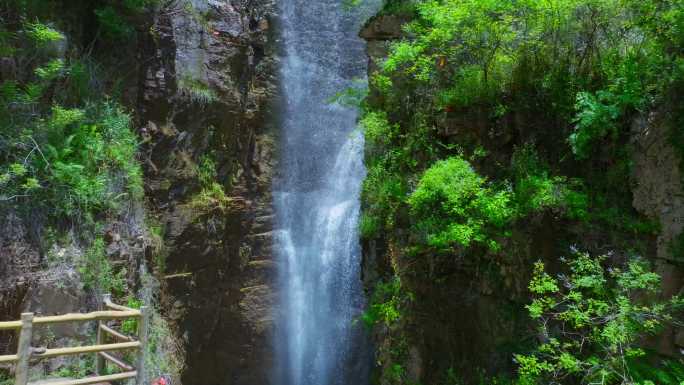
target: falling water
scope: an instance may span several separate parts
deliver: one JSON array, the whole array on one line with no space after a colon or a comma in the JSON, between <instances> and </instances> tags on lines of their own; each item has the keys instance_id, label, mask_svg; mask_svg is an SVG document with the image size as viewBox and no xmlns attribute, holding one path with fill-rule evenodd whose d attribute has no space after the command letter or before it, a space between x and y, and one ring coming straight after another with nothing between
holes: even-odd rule
<instances>
[{"instance_id":1,"label":"falling water","mask_svg":"<svg viewBox=\"0 0 684 385\"><path fill-rule=\"evenodd\" d=\"M280 264L280 315L277 321L275 342L277 363L273 381L274 385L361 385L366 384L368 355L363 331L353 323L364 305L360 279L360 252L357 230L360 186L365 174L363 162L363 137L356 129L357 110L329 102L332 97L366 75L366 59L363 43L357 35L367 8L345 9L341 0L281 0L283 58L280 72L284 99L282 119L281 162L280 177L273 186L278 230L275 244Z\"/></svg>"}]
</instances>

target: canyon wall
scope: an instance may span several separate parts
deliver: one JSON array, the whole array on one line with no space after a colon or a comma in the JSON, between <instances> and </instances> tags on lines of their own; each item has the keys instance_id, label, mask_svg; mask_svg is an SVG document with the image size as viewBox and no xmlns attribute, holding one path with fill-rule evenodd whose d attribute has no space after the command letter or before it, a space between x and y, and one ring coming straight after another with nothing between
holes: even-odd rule
<instances>
[{"instance_id":1,"label":"canyon wall","mask_svg":"<svg viewBox=\"0 0 684 385\"><path fill-rule=\"evenodd\" d=\"M274 26L274 4L269 1L246 1L193 1L193 12L163 12L157 15L154 35L148 37L140 51L148 56L142 69L139 108L147 192L151 208L164 228L164 243L167 250L165 275L168 289L167 306L182 335L186 351L186 370L183 377L184 384L265 384L271 360L272 306L274 294L270 285L275 271L270 247L272 221L271 186L274 159L273 98L277 92L275 77L277 63ZM203 189L197 167L203 157L209 157L215 165L218 183L225 192L225 198L210 197L204 205L193 204Z\"/></svg>"}]
</instances>

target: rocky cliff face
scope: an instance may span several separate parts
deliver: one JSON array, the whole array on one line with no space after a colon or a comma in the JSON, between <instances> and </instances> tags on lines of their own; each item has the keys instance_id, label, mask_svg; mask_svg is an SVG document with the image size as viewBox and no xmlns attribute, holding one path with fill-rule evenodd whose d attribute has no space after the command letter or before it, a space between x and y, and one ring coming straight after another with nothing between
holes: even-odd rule
<instances>
[{"instance_id":1,"label":"rocky cliff face","mask_svg":"<svg viewBox=\"0 0 684 385\"><path fill-rule=\"evenodd\" d=\"M129 73L123 94L142 142L140 157L144 168L145 202L131 202L125 217L105 220L97 235L104 237L107 258L117 271L126 271L126 293L134 296L150 285L142 280L161 281L161 300L162 314L170 319L186 353L182 382L186 384L266 384L270 358L271 306L274 295L269 285L275 270L271 256L271 185L274 145L272 123L272 101L277 92L274 22L274 4L268 0L190 0L166 2L160 9L139 15L138 43L119 44L122 60L107 62L102 71ZM0 216L0 264L0 320L18 319L21 312L29 309L47 315L96 309L95 294L84 289L74 262L85 252L76 240L88 234L71 234L68 242L52 242L40 227L9 210ZM55 346L89 339L93 330L64 329L54 333L61 341L46 341L47 335L38 338ZM0 354L13 349L17 341L13 333L0 333ZM82 18L74 19L57 12L53 17L65 17L64 25L80 31ZM51 362L34 370L53 372L65 363ZM14 69L2 62L2 76ZM151 268L154 278L146 274L146 266ZM93 9L75 7L86 14ZM125 62L128 68L113 68ZM171 346L160 346L162 350L173 350Z\"/></svg>"},{"instance_id":2,"label":"rocky cliff face","mask_svg":"<svg viewBox=\"0 0 684 385\"><path fill-rule=\"evenodd\" d=\"M657 111L634 121L632 128L632 140L634 144L634 161L632 187L633 195L633 205L638 211L652 219L661 226L654 249L656 271L662 278L663 296L667 298L671 296L684 294L684 266L681 259L673 250L684 229L684 189L679 157L669 140L669 124L666 119L667 111ZM684 327L679 330L669 328L658 341L657 348L664 353L675 357L684 349Z\"/></svg>"},{"instance_id":3,"label":"rocky cliff face","mask_svg":"<svg viewBox=\"0 0 684 385\"><path fill-rule=\"evenodd\" d=\"M270 360L271 307L273 293L269 284L274 274L270 248L272 211L270 196L273 160L272 99L276 92L276 54L274 44L274 4L268 0L216 1L197 1L190 7L163 10L157 16L154 26L145 43L139 103L141 134L144 138L145 169L148 195L165 233L167 302L185 342L187 367L183 379L184 384L265 384ZM203 188L198 165L208 156L214 164L219 183L227 199L211 199L199 206L195 203Z\"/></svg>"}]
</instances>

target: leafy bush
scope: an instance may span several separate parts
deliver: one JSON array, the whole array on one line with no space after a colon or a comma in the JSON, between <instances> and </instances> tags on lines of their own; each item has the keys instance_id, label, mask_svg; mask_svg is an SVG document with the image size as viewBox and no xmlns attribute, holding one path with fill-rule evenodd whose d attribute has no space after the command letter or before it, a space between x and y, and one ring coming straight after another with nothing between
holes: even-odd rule
<instances>
[{"instance_id":1,"label":"leafy bush","mask_svg":"<svg viewBox=\"0 0 684 385\"><path fill-rule=\"evenodd\" d=\"M102 238L97 238L92 243L90 247L77 263L78 269L86 288L93 289L100 293L112 293L119 294L123 292L125 288L125 269L115 272L106 256L104 242Z\"/></svg>"},{"instance_id":2,"label":"leafy bush","mask_svg":"<svg viewBox=\"0 0 684 385\"><path fill-rule=\"evenodd\" d=\"M578 254L565 262L570 270L568 275L560 275L557 279L548 274L541 262L535 264L534 275L529 286L534 298L531 304L527 306L531 317L538 322L541 343L532 354L516 354L521 384L554 383L568 379L585 384L600 382L606 384L634 384L634 379L627 364L627 360L636 359L646 355L640 344L644 336L658 332L663 325L674 320L672 314L675 309L684 305L684 301L676 297L664 302L652 301L653 296L659 292L660 277L649 270L645 262L638 260L629 261L624 269L613 267L607 270L602 266L608 257L592 257L587 254Z\"/></svg>"},{"instance_id":3,"label":"leafy bush","mask_svg":"<svg viewBox=\"0 0 684 385\"><path fill-rule=\"evenodd\" d=\"M106 37L111 39L118 40L129 38L136 32L123 15L112 6L106 6L94 11L98 21Z\"/></svg>"},{"instance_id":4,"label":"leafy bush","mask_svg":"<svg viewBox=\"0 0 684 385\"><path fill-rule=\"evenodd\" d=\"M159 0L134 0L112 1L104 1L105 4L94 10L95 15L97 19L102 32L105 38L115 41L121 41L134 37L135 33L135 16L147 9L159 3Z\"/></svg>"},{"instance_id":5,"label":"leafy bush","mask_svg":"<svg viewBox=\"0 0 684 385\"><path fill-rule=\"evenodd\" d=\"M366 213L361 215L359 222L359 226L360 236L365 239L371 239L377 236L379 232L380 228L379 223L378 225L377 219L371 216Z\"/></svg>"},{"instance_id":6,"label":"leafy bush","mask_svg":"<svg viewBox=\"0 0 684 385\"><path fill-rule=\"evenodd\" d=\"M535 148L528 144L517 148L513 155L511 162L511 167L514 180L514 194L517 207L518 215L524 215L545 210L554 210L573 219L586 219L588 215L587 211L588 201L586 194L581 191L581 182L576 180L570 180L562 176L551 176L547 165L540 160Z\"/></svg>"},{"instance_id":7,"label":"leafy bush","mask_svg":"<svg viewBox=\"0 0 684 385\"><path fill-rule=\"evenodd\" d=\"M130 198L139 199L143 193L141 168L136 160L137 138L130 128L130 116L112 101L84 102L77 99L79 95L68 91L90 87L76 78L84 75L82 61L71 62L64 58L38 57L27 74L34 75L22 81L8 80L0 84L0 177L0 202L23 203L15 207L43 211L51 219L71 218L74 223L90 223L98 215L114 212L120 202ZM38 45L64 39L63 35L47 25L35 22L23 25L25 34ZM69 107L59 102L69 102Z\"/></svg>"},{"instance_id":8,"label":"leafy bush","mask_svg":"<svg viewBox=\"0 0 684 385\"><path fill-rule=\"evenodd\" d=\"M402 304L406 300L406 296L403 291L399 278L395 277L394 279L386 283L378 282L373 293L368 309L362 314L361 319L365 325L369 328L373 327L376 323L382 323L389 327L399 320L402 316L401 309Z\"/></svg>"},{"instance_id":9,"label":"leafy bush","mask_svg":"<svg viewBox=\"0 0 684 385\"><path fill-rule=\"evenodd\" d=\"M594 95L590 93L582 92L578 93L576 108L578 110L576 131L569 138L574 153L580 158L586 158L590 155L589 152L593 143L609 135L615 140L617 133L617 125L616 121L620 115L620 110L612 101L613 95L604 91Z\"/></svg>"},{"instance_id":10,"label":"leafy bush","mask_svg":"<svg viewBox=\"0 0 684 385\"><path fill-rule=\"evenodd\" d=\"M122 322L121 330L124 334L133 336L137 335L138 327L138 320L135 318L128 318ZM126 306L135 309L139 309L143 305L142 301L134 297L129 297L127 300Z\"/></svg>"},{"instance_id":11,"label":"leafy bush","mask_svg":"<svg viewBox=\"0 0 684 385\"><path fill-rule=\"evenodd\" d=\"M416 219L416 230L423 234L427 245L442 249L455 245L467 247L473 242L485 244L492 250L497 250L499 245L494 238L503 234L501 230L512 219L514 212L511 203L511 192L504 190L496 191L486 185L486 180L475 172L470 164L460 157L454 157L437 163L427 170L420 180L416 189L409 198L408 202Z\"/></svg>"},{"instance_id":12,"label":"leafy bush","mask_svg":"<svg viewBox=\"0 0 684 385\"><path fill-rule=\"evenodd\" d=\"M365 138L371 145L376 144L386 144L390 142L395 134L396 124L393 128L388 121L386 113L374 111L370 111L364 115L360 123L364 133Z\"/></svg>"},{"instance_id":13,"label":"leafy bush","mask_svg":"<svg viewBox=\"0 0 684 385\"><path fill-rule=\"evenodd\" d=\"M385 165L381 163L370 167L363 184L362 191L363 198L366 203L366 207L363 215L368 223L373 223L377 225L377 230L391 229L394 224L394 214L397 209L404 201L406 194L407 186L400 176L388 170Z\"/></svg>"},{"instance_id":14,"label":"leafy bush","mask_svg":"<svg viewBox=\"0 0 684 385\"><path fill-rule=\"evenodd\" d=\"M197 174L202 188L200 192L193 197L190 204L193 208L208 212L217 209L221 211L227 210L231 202L231 198L226 196L224 188L217 180L218 176L215 163L209 156L203 156L200 160L197 170Z\"/></svg>"},{"instance_id":15,"label":"leafy bush","mask_svg":"<svg viewBox=\"0 0 684 385\"><path fill-rule=\"evenodd\" d=\"M55 104L47 117L35 122L33 127L23 130L14 140L13 156L24 160L20 163L11 163L0 176L0 183L4 182L5 199L15 199L32 200L35 205L45 208L52 216L84 217L116 207L116 203L122 199L122 192L128 192L134 199L142 196L142 176L140 167L135 158L137 139L130 129L130 117L118 107L110 103L89 106L85 109L67 109ZM122 191L110 184L117 180L121 180Z\"/></svg>"},{"instance_id":16,"label":"leafy bush","mask_svg":"<svg viewBox=\"0 0 684 385\"><path fill-rule=\"evenodd\" d=\"M38 22L33 23L29 23L25 25L24 31L31 41L33 41L37 46L41 47L46 45L52 42L63 40L65 38L62 33L45 24Z\"/></svg>"}]
</instances>

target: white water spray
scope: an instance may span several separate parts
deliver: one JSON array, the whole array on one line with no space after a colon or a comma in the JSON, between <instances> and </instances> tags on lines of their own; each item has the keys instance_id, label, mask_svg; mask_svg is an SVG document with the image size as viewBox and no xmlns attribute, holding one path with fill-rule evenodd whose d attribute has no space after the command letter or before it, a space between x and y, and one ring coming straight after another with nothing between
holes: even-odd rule
<instances>
[{"instance_id":1,"label":"white water spray","mask_svg":"<svg viewBox=\"0 0 684 385\"><path fill-rule=\"evenodd\" d=\"M361 256L358 240L359 194L365 171L363 164L363 136L356 130L357 110L329 103L332 96L350 86L355 79L365 78L367 60L363 43L357 34L363 19L364 9L344 10L341 0L281 0L282 32L284 55L280 72L284 97L281 144L281 176L274 185L274 194L278 232L275 242L280 268L279 281L281 297L275 337L276 363L273 385L362 385L368 382L368 350L363 330L353 323L364 305L360 277Z\"/></svg>"}]
</instances>

